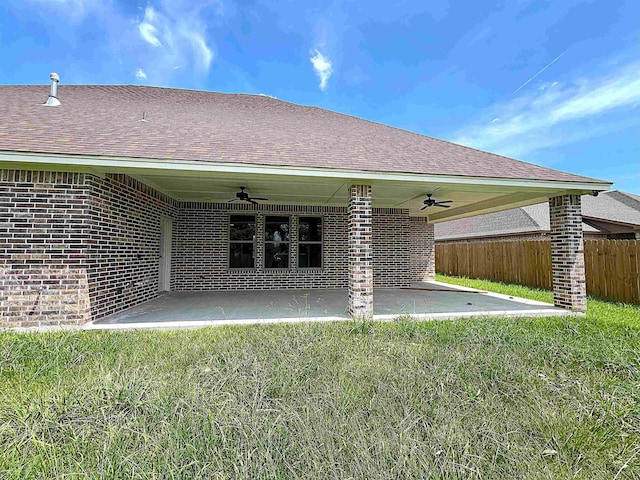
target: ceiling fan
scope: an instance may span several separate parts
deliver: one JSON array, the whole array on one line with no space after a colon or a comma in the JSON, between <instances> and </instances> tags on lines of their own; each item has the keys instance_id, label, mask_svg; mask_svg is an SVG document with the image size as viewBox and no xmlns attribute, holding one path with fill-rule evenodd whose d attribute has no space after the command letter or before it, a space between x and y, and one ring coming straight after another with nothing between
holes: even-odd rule
<instances>
[{"instance_id":1,"label":"ceiling fan","mask_svg":"<svg viewBox=\"0 0 640 480\"><path fill-rule=\"evenodd\" d=\"M438 201L435 200L431 198L433 194L427 194L427 199L423 201L424 205L421 209L422 210L426 209L426 208L434 206L445 208L450 208L450 205L445 204L454 202L452 200Z\"/></svg>"},{"instance_id":2,"label":"ceiling fan","mask_svg":"<svg viewBox=\"0 0 640 480\"><path fill-rule=\"evenodd\" d=\"M267 201L269 198L255 197L250 197L249 194L244 191L246 187L240 185L240 191L235 194L236 198L228 200L228 203L239 201L245 201L254 205L258 205L257 200L263 201Z\"/></svg>"}]
</instances>

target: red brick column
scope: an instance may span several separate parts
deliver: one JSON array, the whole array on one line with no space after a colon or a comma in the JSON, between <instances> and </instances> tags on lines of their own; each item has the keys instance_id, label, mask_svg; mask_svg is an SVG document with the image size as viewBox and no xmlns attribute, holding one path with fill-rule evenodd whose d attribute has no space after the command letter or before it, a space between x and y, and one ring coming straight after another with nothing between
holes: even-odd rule
<instances>
[{"instance_id":1,"label":"red brick column","mask_svg":"<svg viewBox=\"0 0 640 480\"><path fill-rule=\"evenodd\" d=\"M348 293L349 299L349 314L355 318L373 318L373 267L372 234L372 208L371 187L367 185L350 185L349 190L348 221L349 271Z\"/></svg>"},{"instance_id":2,"label":"red brick column","mask_svg":"<svg viewBox=\"0 0 640 480\"><path fill-rule=\"evenodd\" d=\"M430 281L435 279L435 254L434 225L429 223L426 217L410 217L410 259L411 279L414 281Z\"/></svg>"},{"instance_id":3,"label":"red brick column","mask_svg":"<svg viewBox=\"0 0 640 480\"><path fill-rule=\"evenodd\" d=\"M581 200L579 195L565 195L549 198L550 212L551 242L554 303L558 307L581 312L586 311L586 291L583 238L581 208Z\"/></svg>"}]
</instances>

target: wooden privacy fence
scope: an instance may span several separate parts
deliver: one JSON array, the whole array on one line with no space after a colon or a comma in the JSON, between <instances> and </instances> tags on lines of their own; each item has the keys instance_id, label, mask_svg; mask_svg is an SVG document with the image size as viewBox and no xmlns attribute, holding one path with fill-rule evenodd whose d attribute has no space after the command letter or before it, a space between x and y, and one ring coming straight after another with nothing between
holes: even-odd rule
<instances>
[{"instance_id":1,"label":"wooden privacy fence","mask_svg":"<svg viewBox=\"0 0 640 480\"><path fill-rule=\"evenodd\" d=\"M552 289L551 254L550 241L521 241L454 243L437 243L436 248L436 271L445 274L493 280L547 289ZM594 296L619 302L640 304L640 242L636 240L585 240L585 262L587 293Z\"/></svg>"}]
</instances>

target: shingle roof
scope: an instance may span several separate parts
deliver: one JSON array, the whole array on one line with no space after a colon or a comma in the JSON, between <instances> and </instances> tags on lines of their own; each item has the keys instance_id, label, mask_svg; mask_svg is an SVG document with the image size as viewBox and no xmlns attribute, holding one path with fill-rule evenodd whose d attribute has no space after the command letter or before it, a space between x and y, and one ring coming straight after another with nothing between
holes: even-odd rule
<instances>
[{"instance_id":1,"label":"shingle roof","mask_svg":"<svg viewBox=\"0 0 640 480\"><path fill-rule=\"evenodd\" d=\"M634 195L626 192L614 190L609 192L604 192L597 197L587 196L582 197L582 205L583 216L603 219L618 222L636 224L640 225L640 197Z\"/></svg>"},{"instance_id":2,"label":"shingle roof","mask_svg":"<svg viewBox=\"0 0 640 480\"><path fill-rule=\"evenodd\" d=\"M222 162L286 166L325 167L366 171L395 172L585 182L596 180L519 161L315 107L302 106L260 95L229 94L139 86L87 86L61 85L58 94L62 105L58 107L42 107L48 96L48 86L0 86L0 150L39 153L95 155L175 161ZM144 111L149 122L140 122Z\"/></svg>"},{"instance_id":3,"label":"shingle roof","mask_svg":"<svg viewBox=\"0 0 640 480\"><path fill-rule=\"evenodd\" d=\"M455 239L542 232L550 231L548 203L542 203L524 207L435 224L435 236L437 240ZM640 226L640 197L629 193L615 190L601 193L596 197L586 195L582 197L582 214L586 217L636 225ZM583 231L588 232L594 232L599 231L589 225L583 223Z\"/></svg>"}]
</instances>

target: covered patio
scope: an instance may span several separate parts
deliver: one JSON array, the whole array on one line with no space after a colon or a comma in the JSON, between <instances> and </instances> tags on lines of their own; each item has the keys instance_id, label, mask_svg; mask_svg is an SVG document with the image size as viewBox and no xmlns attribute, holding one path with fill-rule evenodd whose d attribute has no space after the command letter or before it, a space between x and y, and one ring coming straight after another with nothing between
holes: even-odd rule
<instances>
[{"instance_id":1,"label":"covered patio","mask_svg":"<svg viewBox=\"0 0 640 480\"><path fill-rule=\"evenodd\" d=\"M193 291L169 292L157 298L91 323L84 328L91 329L169 328L262 323L278 323L302 321L337 321L349 319L347 289L320 289L198 292ZM376 288L373 320L386 321L407 317L424 320L433 319L451 319L478 316L508 316L513 317L566 315L571 313L547 303L501 295L433 281L433 282L413 282L410 287L398 288Z\"/></svg>"},{"instance_id":2,"label":"covered patio","mask_svg":"<svg viewBox=\"0 0 640 480\"><path fill-rule=\"evenodd\" d=\"M439 297L422 293L417 303L425 307L409 313L398 305L374 305L374 288L377 302L384 298L384 292L395 289L408 303L417 300L405 297L412 282L432 282L435 278L435 259L434 224L540 201L549 201L554 254L553 259L555 306L565 310L582 312L586 309L582 252L582 233L579 227L580 195L587 192L588 183L504 178L464 178L441 175L415 175L400 173L358 172L359 180L345 177L345 172L282 170L271 167L235 166L231 169L209 166L188 171L172 169L170 173L156 165L153 169L129 168L129 176L178 202L178 210L166 232L171 247L161 257L170 259L161 291L238 291L237 300L248 301L243 291L271 291L283 305L295 300L279 298L291 290L343 290L347 304L335 296L335 310L328 316L332 318L370 318L382 315L441 315L475 310L445 302L439 304ZM247 236L250 246L246 264L234 264L230 256L239 221ZM303 254L303 225L308 229L317 225L318 264L312 266ZM258 197L259 202L229 202L238 189ZM261 318L250 310L241 314L242 318ZM285 240L277 252L273 249L278 243L274 234ZM432 195L445 202L429 205ZM509 305L503 305L495 311L510 311ZM307 312L307 318L324 316ZM282 253L286 261L274 261ZM269 297L263 292L258 297Z\"/></svg>"},{"instance_id":3,"label":"covered patio","mask_svg":"<svg viewBox=\"0 0 640 480\"><path fill-rule=\"evenodd\" d=\"M326 110L310 108L267 97L152 88L69 86L57 109L24 107L35 104L42 90L37 86L14 91L7 111L23 113L0 140L0 182L9 210L7 260L0 264L0 286L7 285L4 326L103 325L141 323L275 321L282 319L388 319L403 315L431 318L544 310L548 313L585 312L586 304L580 197L610 188L608 182L541 167ZM554 307L516 302L482 293L461 293L435 288L434 224L547 201L550 206ZM66 142L53 141L64 119ZM145 112L145 118L121 117L124 112ZM20 127L37 123L38 130Z\"/></svg>"}]
</instances>

